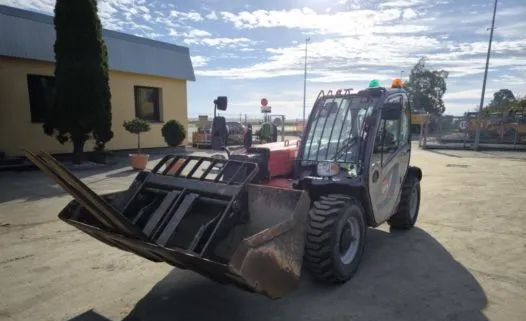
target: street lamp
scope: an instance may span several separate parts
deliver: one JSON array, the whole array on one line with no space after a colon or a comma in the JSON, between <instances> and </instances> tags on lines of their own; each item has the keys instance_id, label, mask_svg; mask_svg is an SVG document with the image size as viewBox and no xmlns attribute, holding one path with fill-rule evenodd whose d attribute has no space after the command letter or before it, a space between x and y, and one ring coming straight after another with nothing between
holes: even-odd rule
<instances>
[{"instance_id":1,"label":"street lamp","mask_svg":"<svg viewBox=\"0 0 526 321\"><path fill-rule=\"evenodd\" d=\"M307 125L306 124L306 90L307 70L307 66L308 48L308 44L310 41L310 37L305 39L305 50L304 69L304 83L303 102L303 126Z\"/></svg>"},{"instance_id":2,"label":"street lamp","mask_svg":"<svg viewBox=\"0 0 526 321\"><path fill-rule=\"evenodd\" d=\"M484 100L485 92L487 77L489 62L491 50L492 41L494 29L495 20L497 5L497 0L495 0L493 14L492 23L490 31L490 35L487 54L483 84L481 96L481 100L479 108L477 125L476 126L476 132L475 141L473 147L474 150L478 150L479 146L480 138L480 128L482 119L482 115Z\"/></svg>"}]
</instances>

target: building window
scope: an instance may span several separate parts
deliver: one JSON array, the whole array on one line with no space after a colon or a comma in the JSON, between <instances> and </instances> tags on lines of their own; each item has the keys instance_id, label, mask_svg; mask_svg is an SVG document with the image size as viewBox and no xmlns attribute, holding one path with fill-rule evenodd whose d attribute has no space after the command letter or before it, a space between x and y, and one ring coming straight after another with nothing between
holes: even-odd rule
<instances>
[{"instance_id":1,"label":"building window","mask_svg":"<svg viewBox=\"0 0 526 321\"><path fill-rule=\"evenodd\" d=\"M31 122L36 123L41 123L45 121L46 116L51 110L54 104L55 94L55 78L50 76L34 75L29 74L27 77L30 104Z\"/></svg>"},{"instance_id":2,"label":"building window","mask_svg":"<svg viewBox=\"0 0 526 321\"><path fill-rule=\"evenodd\" d=\"M135 111L136 117L142 119L150 121L157 122L161 121L160 114L160 89L151 87L135 86Z\"/></svg>"}]
</instances>

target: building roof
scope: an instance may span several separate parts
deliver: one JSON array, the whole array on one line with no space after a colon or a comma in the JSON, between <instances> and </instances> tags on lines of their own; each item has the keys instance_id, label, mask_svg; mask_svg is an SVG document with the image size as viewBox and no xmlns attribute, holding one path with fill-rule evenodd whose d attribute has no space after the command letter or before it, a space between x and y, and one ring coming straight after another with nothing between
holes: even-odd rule
<instances>
[{"instance_id":1,"label":"building roof","mask_svg":"<svg viewBox=\"0 0 526 321\"><path fill-rule=\"evenodd\" d=\"M180 46L104 29L103 35L108 51L110 70L122 71L187 80L196 80L188 48ZM55 31L52 16L0 5L0 56L5 56L54 62L54 53Z\"/></svg>"}]
</instances>

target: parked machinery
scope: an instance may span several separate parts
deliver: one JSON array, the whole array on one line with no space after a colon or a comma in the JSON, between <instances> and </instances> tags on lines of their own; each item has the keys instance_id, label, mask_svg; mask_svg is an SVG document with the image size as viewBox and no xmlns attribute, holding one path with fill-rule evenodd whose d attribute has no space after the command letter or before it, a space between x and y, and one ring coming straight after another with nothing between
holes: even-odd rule
<instances>
[{"instance_id":1,"label":"parked machinery","mask_svg":"<svg viewBox=\"0 0 526 321\"><path fill-rule=\"evenodd\" d=\"M216 150L223 150L226 146L237 145L242 145L246 129L244 125L239 122L232 121L228 121L222 116L217 116L217 110L225 111L227 108L227 96L219 96L214 101L214 117L211 124L208 122L199 122L197 131L192 134L192 146L199 148L210 148Z\"/></svg>"}]
</instances>

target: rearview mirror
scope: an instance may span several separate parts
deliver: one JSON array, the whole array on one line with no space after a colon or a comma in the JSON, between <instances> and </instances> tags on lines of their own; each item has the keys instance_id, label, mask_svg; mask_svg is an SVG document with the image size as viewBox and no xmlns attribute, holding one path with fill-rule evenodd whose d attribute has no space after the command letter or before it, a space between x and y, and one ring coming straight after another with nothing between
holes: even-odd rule
<instances>
[{"instance_id":1,"label":"rearview mirror","mask_svg":"<svg viewBox=\"0 0 526 321\"><path fill-rule=\"evenodd\" d=\"M225 96L218 96L217 99L214 100L214 104L215 104L218 110L220 110L225 111L227 108L227 97Z\"/></svg>"},{"instance_id":2,"label":"rearview mirror","mask_svg":"<svg viewBox=\"0 0 526 321\"><path fill-rule=\"evenodd\" d=\"M401 118L402 105L398 102L395 102L391 103L387 103L383 105L382 112L382 119L387 120L397 120Z\"/></svg>"}]
</instances>

